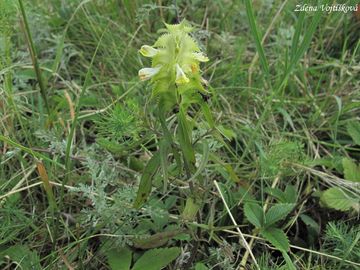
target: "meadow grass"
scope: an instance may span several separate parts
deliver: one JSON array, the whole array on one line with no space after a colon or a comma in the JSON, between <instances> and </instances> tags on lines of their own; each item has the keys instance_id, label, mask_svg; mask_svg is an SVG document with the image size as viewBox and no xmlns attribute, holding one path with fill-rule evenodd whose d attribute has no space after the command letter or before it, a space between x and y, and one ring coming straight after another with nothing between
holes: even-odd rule
<instances>
[{"instance_id":1,"label":"meadow grass","mask_svg":"<svg viewBox=\"0 0 360 270\"><path fill-rule=\"evenodd\" d=\"M171 259L175 247L182 247L179 255L168 261L153 262L155 269L247 269L358 269L360 265L359 188L360 162L360 20L354 13L294 12L295 1L235 1L217 0L212 1L46 0L1 0L0 8L0 268L11 269L17 264L23 269L131 269L144 269L139 258L161 252ZM143 44L153 45L165 23L175 23L186 18L195 28L193 35L210 59L202 68L203 76L209 83L209 104L219 132L217 137L196 114L199 123L194 130L194 142L205 140L209 147L194 143L197 169L195 176L174 177L170 154L153 181L152 193L140 210L133 207L140 178L148 161L158 148L161 128L167 125L171 133L177 125L175 117L167 117L157 124L155 106L150 102L151 86L138 80L138 70L151 63L137 52ZM293 207L275 227L285 232L291 248L284 253L255 226L244 205L256 203L261 206L263 213L280 203L289 203L286 199L293 199ZM201 178L199 188L202 197L199 211L193 221L183 217L186 200L191 193L188 179ZM329 197L339 190L346 198ZM292 198L286 198L286 189L292 194ZM354 5L357 1L345 1L347 5Z\"/></svg>"}]
</instances>

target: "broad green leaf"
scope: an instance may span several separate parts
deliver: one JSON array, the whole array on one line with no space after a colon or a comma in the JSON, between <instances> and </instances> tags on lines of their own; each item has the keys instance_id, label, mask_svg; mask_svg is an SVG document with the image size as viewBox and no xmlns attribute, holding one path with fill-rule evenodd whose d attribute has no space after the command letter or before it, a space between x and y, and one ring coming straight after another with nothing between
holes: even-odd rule
<instances>
[{"instance_id":1,"label":"broad green leaf","mask_svg":"<svg viewBox=\"0 0 360 270\"><path fill-rule=\"evenodd\" d=\"M140 208L144 202L145 202L149 195L151 191L152 183L152 179L158 169L160 165L160 157L159 153L155 153L152 157L148 162L141 177L140 183L136 198L133 206L136 208Z\"/></svg>"},{"instance_id":2,"label":"broad green leaf","mask_svg":"<svg viewBox=\"0 0 360 270\"><path fill-rule=\"evenodd\" d=\"M29 270L38 269L42 269L40 263L40 259L37 253L35 252L30 250L27 246L20 245L16 245L2 251L0 251L0 260L5 256L9 257L10 262L12 262L18 266L17 269Z\"/></svg>"},{"instance_id":3,"label":"broad green leaf","mask_svg":"<svg viewBox=\"0 0 360 270\"><path fill-rule=\"evenodd\" d=\"M344 170L344 176L346 180L357 182L360 182L360 166L355 163L355 162L348 158L344 158L342 159L342 163Z\"/></svg>"},{"instance_id":4,"label":"broad green leaf","mask_svg":"<svg viewBox=\"0 0 360 270\"><path fill-rule=\"evenodd\" d=\"M182 214L182 217L186 220L191 221L195 220L196 215L199 210L200 206L192 199L194 198L188 197L186 201L186 204Z\"/></svg>"},{"instance_id":5,"label":"broad green leaf","mask_svg":"<svg viewBox=\"0 0 360 270\"><path fill-rule=\"evenodd\" d=\"M132 251L127 248L116 248L106 251L106 256L108 260L108 263L111 269L112 270L129 270L131 265L132 257Z\"/></svg>"},{"instance_id":6,"label":"broad green leaf","mask_svg":"<svg viewBox=\"0 0 360 270\"><path fill-rule=\"evenodd\" d=\"M285 252L289 250L289 242L287 237L284 232L280 229L272 227L271 227L263 230L261 230L261 234L266 240L270 242L273 246L281 251L285 251Z\"/></svg>"},{"instance_id":7,"label":"broad green leaf","mask_svg":"<svg viewBox=\"0 0 360 270\"><path fill-rule=\"evenodd\" d=\"M200 263L196 263L195 268L195 270L208 270L209 268L204 265L206 264Z\"/></svg>"},{"instance_id":8,"label":"broad green leaf","mask_svg":"<svg viewBox=\"0 0 360 270\"><path fill-rule=\"evenodd\" d=\"M246 203L244 207L244 211L245 215L249 222L253 224L256 228L260 228L263 226L264 222L264 216L262 207L258 204L254 203Z\"/></svg>"},{"instance_id":9,"label":"broad green leaf","mask_svg":"<svg viewBox=\"0 0 360 270\"><path fill-rule=\"evenodd\" d=\"M296 205L292 204L282 203L278 203L270 208L267 212L265 216L265 226L270 226L283 219L289 214L294 207Z\"/></svg>"},{"instance_id":10,"label":"broad green leaf","mask_svg":"<svg viewBox=\"0 0 360 270\"><path fill-rule=\"evenodd\" d=\"M174 247L170 248L166 248L152 249L144 253L136 262L132 270L161 270L174 260L180 255L181 251L181 249L177 247Z\"/></svg>"},{"instance_id":11,"label":"broad green leaf","mask_svg":"<svg viewBox=\"0 0 360 270\"><path fill-rule=\"evenodd\" d=\"M360 122L356 121L349 121L347 124L347 131L351 137L355 144L360 145Z\"/></svg>"},{"instance_id":12,"label":"broad green leaf","mask_svg":"<svg viewBox=\"0 0 360 270\"><path fill-rule=\"evenodd\" d=\"M323 192L320 198L321 202L327 207L342 211L347 211L353 208L358 211L360 210L360 203L358 198L356 198L337 187L333 187Z\"/></svg>"},{"instance_id":13,"label":"broad green leaf","mask_svg":"<svg viewBox=\"0 0 360 270\"><path fill-rule=\"evenodd\" d=\"M286 186L284 194L286 198L286 203L296 203L297 199L297 193L295 187L292 185L287 185L287 188Z\"/></svg>"}]
</instances>

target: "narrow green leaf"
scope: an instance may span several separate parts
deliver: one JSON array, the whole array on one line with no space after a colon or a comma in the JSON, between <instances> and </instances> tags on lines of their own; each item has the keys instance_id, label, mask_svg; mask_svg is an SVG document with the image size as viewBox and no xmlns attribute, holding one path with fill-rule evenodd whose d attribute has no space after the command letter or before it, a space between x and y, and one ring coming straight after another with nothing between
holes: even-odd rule
<instances>
[{"instance_id":1,"label":"narrow green leaf","mask_svg":"<svg viewBox=\"0 0 360 270\"><path fill-rule=\"evenodd\" d=\"M342 163L344 170L344 175L345 179L351 181L356 182L360 182L360 166L358 165L352 160L348 158L344 158L342 159Z\"/></svg>"},{"instance_id":2,"label":"narrow green leaf","mask_svg":"<svg viewBox=\"0 0 360 270\"><path fill-rule=\"evenodd\" d=\"M289 214L294 207L296 205L292 204L282 203L278 203L270 208L267 212L265 216L265 226L270 226L283 219Z\"/></svg>"},{"instance_id":3,"label":"narrow green leaf","mask_svg":"<svg viewBox=\"0 0 360 270\"><path fill-rule=\"evenodd\" d=\"M296 268L291 259L287 253L283 251L282 254L285 260L287 268L285 269L290 270L296 270Z\"/></svg>"},{"instance_id":4,"label":"narrow green leaf","mask_svg":"<svg viewBox=\"0 0 360 270\"><path fill-rule=\"evenodd\" d=\"M164 191L165 193L167 189L168 177L168 162L167 160L170 148L171 142L167 141L166 138L162 140L161 140L159 144L160 160L161 170L163 177L163 181Z\"/></svg>"},{"instance_id":5,"label":"narrow green leaf","mask_svg":"<svg viewBox=\"0 0 360 270\"><path fill-rule=\"evenodd\" d=\"M318 233L320 233L320 227L319 225L314 219L307 215L303 214L299 216L301 217L300 218L305 224L306 225L310 228L311 228Z\"/></svg>"},{"instance_id":6,"label":"narrow green leaf","mask_svg":"<svg viewBox=\"0 0 360 270\"><path fill-rule=\"evenodd\" d=\"M42 154L35 151L30 148L24 146L17 142L11 140L11 139L0 134L0 141L2 141L10 145L15 148L17 148L29 154L35 158L44 160L53 164L60 167L64 167L63 165L59 163L55 160L50 158L45 155Z\"/></svg>"},{"instance_id":7,"label":"narrow green leaf","mask_svg":"<svg viewBox=\"0 0 360 270\"><path fill-rule=\"evenodd\" d=\"M269 69L268 61L267 61L261 41L261 39L256 23L252 6L252 1L248 0L245 0L245 6L251 32L254 39L257 51L259 55L260 62L265 76L269 77L270 74Z\"/></svg>"},{"instance_id":8,"label":"narrow green leaf","mask_svg":"<svg viewBox=\"0 0 360 270\"><path fill-rule=\"evenodd\" d=\"M209 145L206 140L202 143L203 145L203 149L202 158L197 170L188 181L191 181L195 179L202 173L206 166L208 162L210 150L209 152Z\"/></svg>"},{"instance_id":9,"label":"narrow green leaf","mask_svg":"<svg viewBox=\"0 0 360 270\"><path fill-rule=\"evenodd\" d=\"M181 234L185 235L184 230L178 229L174 230L173 230L156 233L148 237L142 238L144 237L133 239L133 246L138 249L143 249L143 250L147 249L151 249L160 247L164 245L171 239Z\"/></svg>"},{"instance_id":10,"label":"narrow green leaf","mask_svg":"<svg viewBox=\"0 0 360 270\"><path fill-rule=\"evenodd\" d=\"M195 163L195 155L194 150L192 146L191 139L192 141L191 134L191 127L190 127L187 119L186 118L186 114L181 107L178 116L179 125L178 126L178 133L180 145L181 150L182 149L185 158L190 164Z\"/></svg>"},{"instance_id":11,"label":"narrow green leaf","mask_svg":"<svg viewBox=\"0 0 360 270\"><path fill-rule=\"evenodd\" d=\"M311 43L314 34L322 18L322 12L319 8L314 14L310 22L309 26L304 32L304 36L300 44L301 31L303 27L304 23L305 13L301 12L298 21L295 31L295 35L294 36L290 53L290 62L287 69L285 71L284 76L280 83L279 87L276 87L279 89L286 84L289 76L300 60L308 48ZM322 2L324 1L319 1L319 6Z\"/></svg>"},{"instance_id":12,"label":"narrow green leaf","mask_svg":"<svg viewBox=\"0 0 360 270\"><path fill-rule=\"evenodd\" d=\"M360 145L360 122L354 121L351 121L347 122L347 127L346 125L347 131L351 137L355 144Z\"/></svg>"},{"instance_id":13,"label":"narrow green leaf","mask_svg":"<svg viewBox=\"0 0 360 270\"><path fill-rule=\"evenodd\" d=\"M18 0L19 6L23 21L23 28L27 38L24 40L26 40L28 44L28 48L36 75L38 82L39 87L40 89L40 93L45 105L45 107L49 115L51 114L51 110L49 104L48 97L49 95L47 90L48 90L45 84L41 68L40 67L37 53L30 29L26 13L23 2L22 0Z\"/></svg>"},{"instance_id":14,"label":"narrow green leaf","mask_svg":"<svg viewBox=\"0 0 360 270\"><path fill-rule=\"evenodd\" d=\"M181 249L177 247L174 247L170 248L153 249L148 251L143 254L135 264L132 270L160 270L162 269L174 260L180 255L181 251Z\"/></svg>"},{"instance_id":15,"label":"narrow green leaf","mask_svg":"<svg viewBox=\"0 0 360 270\"><path fill-rule=\"evenodd\" d=\"M156 152L148 162L141 177L140 183L136 198L133 206L136 208L140 208L142 205L146 200L151 192L152 182L153 177L157 171L160 165L160 157L159 152Z\"/></svg>"},{"instance_id":16,"label":"narrow green leaf","mask_svg":"<svg viewBox=\"0 0 360 270\"><path fill-rule=\"evenodd\" d=\"M291 61L290 66L287 72L289 74L292 70L292 68L296 65L308 48L311 42L313 36L320 22L322 17L321 14L321 9L318 9L314 14L309 26L304 35L302 42L296 51L295 55L294 53L294 57Z\"/></svg>"},{"instance_id":17,"label":"narrow green leaf","mask_svg":"<svg viewBox=\"0 0 360 270\"><path fill-rule=\"evenodd\" d=\"M286 121L291 127L291 128L295 130L296 129L294 124L290 115L285 109L281 108L277 108L277 109L283 116L284 120L286 120Z\"/></svg>"},{"instance_id":18,"label":"narrow green leaf","mask_svg":"<svg viewBox=\"0 0 360 270\"><path fill-rule=\"evenodd\" d=\"M297 49L299 46L299 42L301 34L301 30L302 30L306 12L300 12L297 21L295 28L295 32L292 41L292 43L290 51L290 59L294 59Z\"/></svg>"},{"instance_id":19,"label":"narrow green leaf","mask_svg":"<svg viewBox=\"0 0 360 270\"><path fill-rule=\"evenodd\" d=\"M353 208L358 211L360 210L360 203L358 198L356 198L337 187L333 187L323 192L320 198L321 202L327 207L342 211L347 211Z\"/></svg>"},{"instance_id":20,"label":"narrow green leaf","mask_svg":"<svg viewBox=\"0 0 360 270\"><path fill-rule=\"evenodd\" d=\"M244 211L245 215L249 222L253 224L256 228L260 228L263 226L264 222L264 217L263 210L261 206L255 203L246 203L244 207Z\"/></svg>"},{"instance_id":21,"label":"narrow green leaf","mask_svg":"<svg viewBox=\"0 0 360 270\"><path fill-rule=\"evenodd\" d=\"M210 128L214 128L215 127L215 123L210 110L208 104L205 102L201 102L200 105L201 105L201 109L204 115L204 116L210 127Z\"/></svg>"},{"instance_id":22,"label":"narrow green leaf","mask_svg":"<svg viewBox=\"0 0 360 270\"><path fill-rule=\"evenodd\" d=\"M129 270L131 265L132 257L132 251L127 248L116 248L112 249L111 249L106 252L106 256L108 260L108 263L111 269L112 270Z\"/></svg>"},{"instance_id":23,"label":"narrow green leaf","mask_svg":"<svg viewBox=\"0 0 360 270\"><path fill-rule=\"evenodd\" d=\"M266 240L270 242L273 246L281 251L285 251L285 252L289 250L289 242L287 237L285 233L280 229L274 227L270 227L263 230L261 230L261 234Z\"/></svg>"},{"instance_id":24,"label":"narrow green leaf","mask_svg":"<svg viewBox=\"0 0 360 270\"><path fill-rule=\"evenodd\" d=\"M159 115L158 115L164 134L164 140L167 142L168 146L166 147L170 147L173 154L178 167L179 172L180 171L182 167L182 163L181 160L180 155L177 150L173 147L172 146L174 143L173 137L169 130L167 126L166 121L164 116L166 113L164 110L164 108L159 108Z\"/></svg>"}]
</instances>

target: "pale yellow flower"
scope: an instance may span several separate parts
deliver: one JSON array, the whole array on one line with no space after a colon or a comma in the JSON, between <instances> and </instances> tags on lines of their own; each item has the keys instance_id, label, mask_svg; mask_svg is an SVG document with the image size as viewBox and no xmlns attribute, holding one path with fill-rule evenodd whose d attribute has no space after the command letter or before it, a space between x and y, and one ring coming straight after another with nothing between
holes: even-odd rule
<instances>
[{"instance_id":1,"label":"pale yellow flower","mask_svg":"<svg viewBox=\"0 0 360 270\"><path fill-rule=\"evenodd\" d=\"M159 72L161 68L161 66L153 68L143 68L139 70L138 75L140 79L140 80L144 81L149 79L156 75Z\"/></svg>"},{"instance_id":2,"label":"pale yellow flower","mask_svg":"<svg viewBox=\"0 0 360 270\"><path fill-rule=\"evenodd\" d=\"M193 55L194 59L200 62L205 62L209 61L209 59L206 55L201 52L197 52L193 53Z\"/></svg>"},{"instance_id":3,"label":"pale yellow flower","mask_svg":"<svg viewBox=\"0 0 360 270\"><path fill-rule=\"evenodd\" d=\"M143 45L139 51L143 56L148 57L153 57L157 54L159 50L152 47L148 45Z\"/></svg>"},{"instance_id":4,"label":"pale yellow flower","mask_svg":"<svg viewBox=\"0 0 360 270\"><path fill-rule=\"evenodd\" d=\"M182 69L179 64L174 65L176 66L176 78L175 82L178 84L188 83L189 82L189 78L187 77L185 73Z\"/></svg>"}]
</instances>

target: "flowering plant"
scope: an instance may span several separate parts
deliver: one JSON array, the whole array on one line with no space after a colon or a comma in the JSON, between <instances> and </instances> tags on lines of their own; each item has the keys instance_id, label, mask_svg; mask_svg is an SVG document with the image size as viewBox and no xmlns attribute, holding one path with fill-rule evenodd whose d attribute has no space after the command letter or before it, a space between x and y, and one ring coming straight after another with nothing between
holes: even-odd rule
<instances>
[{"instance_id":1,"label":"flowering plant","mask_svg":"<svg viewBox=\"0 0 360 270\"><path fill-rule=\"evenodd\" d=\"M198 149L197 145L203 143L208 152L207 142L201 138L194 139L193 129L201 119L200 114L204 114L204 121L207 127L214 131L214 123L205 97L210 93L205 88L207 81L201 76L200 63L209 61L208 57L201 51L197 43L190 35L192 28L186 21L173 25L165 24L166 28L165 33L151 46L145 45L138 51L144 56L152 59L151 67L147 67L140 69L138 74L141 81L150 80L152 87L151 99L156 102L157 115L162 131L162 136L157 138L159 151L154 154L148 162L143 173L134 206L139 208L150 194L154 176L160 171L160 177L166 190L168 179L173 178L179 179L184 178L188 183L190 190L183 213L184 218L193 219L197 213L199 196L196 191L198 185L202 180L201 172L202 168L196 168L195 149Z\"/></svg>"},{"instance_id":2,"label":"flowering plant","mask_svg":"<svg viewBox=\"0 0 360 270\"><path fill-rule=\"evenodd\" d=\"M206 62L210 60L200 51L199 47L189 33L193 30L185 20L180 23L172 25L166 24L166 33L159 37L153 46L145 45L141 47L140 52L143 56L152 58L152 67L148 67L140 69L138 75L141 80L150 80L153 84L152 98L159 98L160 103L168 108L179 102L182 95L192 95L196 92L206 92L203 86L206 82L200 75L200 62Z\"/></svg>"}]
</instances>

